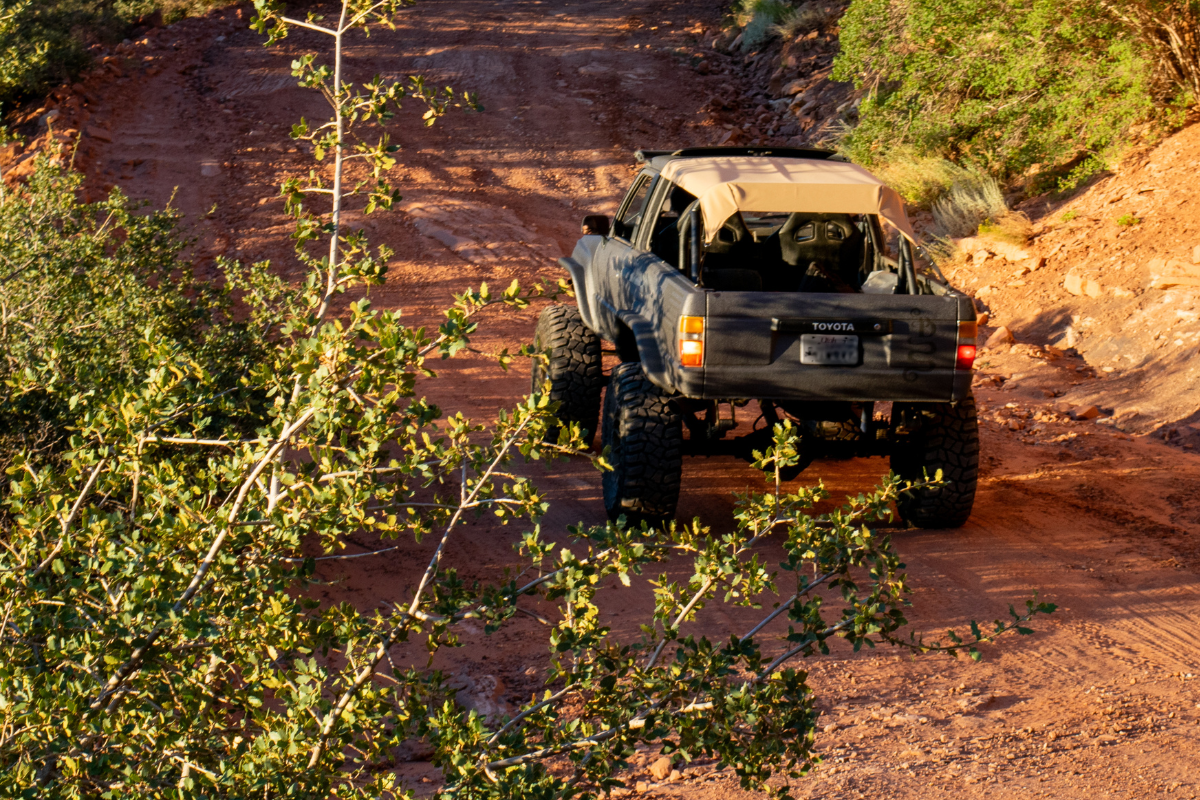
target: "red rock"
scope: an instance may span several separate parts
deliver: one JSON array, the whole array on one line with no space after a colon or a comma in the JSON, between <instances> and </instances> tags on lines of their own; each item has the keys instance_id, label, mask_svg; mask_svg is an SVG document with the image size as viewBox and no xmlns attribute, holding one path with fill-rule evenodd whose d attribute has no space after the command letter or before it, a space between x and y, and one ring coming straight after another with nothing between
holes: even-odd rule
<instances>
[{"instance_id":1,"label":"red rock","mask_svg":"<svg viewBox=\"0 0 1200 800\"><path fill-rule=\"evenodd\" d=\"M1095 419L1101 416L1100 410L1095 405L1090 405L1072 413L1072 417L1077 420L1085 421Z\"/></svg>"},{"instance_id":2,"label":"red rock","mask_svg":"<svg viewBox=\"0 0 1200 800\"><path fill-rule=\"evenodd\" d=\"M992 348L1009 344L1012 344L1015 340L1008 328L1004 326L999 326L989 337L985 344L985 348Z\"/></svg>"},{"instance_id":3,"label":"red rock","mask_svg":"<svg viewBox=\"0 0 1200 800\"><path fill-rule=\"evenodd\" d=\"M18 182L23 181L33 173L35 168L35 157L31 154L11 168L4 172L4 178L6 181Z\"/></svg>"},{"instance_id":4,"label":"red rock","mask_svg":"<svg viewBox=\"0 0 1200 800\"><path fill-rule=\"evenodd\" d=\"M1014 263L1027 261L1034 257L1026 248L1006 242L984 237L967 237L962 239L952 240L965 252L973 253L980 249L984 249L991 253Z\"/></svg>"},{"instance_id":5,"label":"red rock","mask_svg":"<svg viewBox=\"0 0 1200 800\"><path fill-rule=\"evenodd\" d=\"M23 151L23 145L19 142L12 142L0 149L0 167L6 167L17 159Z\"/></svg>"}]
</instances>

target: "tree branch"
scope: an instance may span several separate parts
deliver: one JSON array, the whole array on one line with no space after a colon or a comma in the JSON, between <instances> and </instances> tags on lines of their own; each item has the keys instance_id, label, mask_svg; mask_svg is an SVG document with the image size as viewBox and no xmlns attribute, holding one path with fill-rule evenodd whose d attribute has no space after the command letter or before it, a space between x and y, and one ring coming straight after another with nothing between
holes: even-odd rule
<instances>
[{"instance_id":1,"label":"tree branch","mask_svg":"<svg viewBox=\"0 0 1200 800\"><path fill-rule=\"evenodd\" d=\"M65 539L70 527L82 507L83 502L90 493L100 473L107 462L107 458L100 460L93 469L67 517L60 520L61 526L61 537L50 553L35 569L29 576L29 580L35 578L43 572L46 568L61 551L64 545Z\"/></svg>"}]
</instances>

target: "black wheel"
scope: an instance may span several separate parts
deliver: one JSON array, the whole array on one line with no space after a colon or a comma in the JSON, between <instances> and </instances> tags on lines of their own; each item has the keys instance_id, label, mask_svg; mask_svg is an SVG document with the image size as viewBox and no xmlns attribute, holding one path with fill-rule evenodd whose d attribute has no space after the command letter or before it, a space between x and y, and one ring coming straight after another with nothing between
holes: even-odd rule
<instances>
[{"instance_id":1,"label":"black wheel","mask_svg":"<svg viewBox=\"0 0 1200 800\"><path fill-rule=\"evenodd\" d=\"M565 305L551 305L541 312L535 332L535 349L549 354L548 364L535 359L532 375L532 391L539 394L549 379L551 400L559 403L557 416L560 421L578 423L584 430L584 438L589 443L597 430L603 381L600 338L585 325L577 308ZM557 436L557 428L550 435Z\"/></svg>"},{"instance_id":2,"label":"black wheel","mask_svg":"<svg viewBox=\"0 0 1200 800\"><path fill-rule=\"evenodd\" d=\"M610 519L623 515L634 524L644 520L652 524L659 524L674 517L678 501L682 472L682 417L669 395L646 378L640 363L626 362L614 368L605 396L601 444L610 448L609 460L614 469L603 474L602 482L605 507Z\"/></svg>"},{"instance_id":3,"label":"black wheel","mask_svg":"<svg viewBox=\"0 0 1200 800\"><path fill-rule=\"evenodd\" d=\"M979 441L976 405L972 396L957 403L895 404L892 415L893 449L890 468L904 480L923 480L926 472L932 479L938 470L942 471L944 484L901 495L897 503L901 518L915 526L934 529L955 528L964 525L971 514L978 481Z\"/></svg>"}]
</instances>

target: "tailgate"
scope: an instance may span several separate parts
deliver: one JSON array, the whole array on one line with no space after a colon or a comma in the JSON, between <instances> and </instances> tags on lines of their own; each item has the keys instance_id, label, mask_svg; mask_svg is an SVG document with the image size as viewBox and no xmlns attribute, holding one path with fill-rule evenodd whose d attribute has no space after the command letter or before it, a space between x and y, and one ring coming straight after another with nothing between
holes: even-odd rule
<instances>
[{"instance_id":1,"label":"tailgate","mask_svg":"<svg viewBox=\"0 0 1200 800\"><path fill-rule=\"evenodd\" d=\"M939 296L917 295L708 292L704 368L690 372L686 395L708 398L747 398L793 400L902 401L949 401L964 398L970 388L971 370L956 368L960 321L973 322L976 316L971 299L958 293Z\"/></svg>"}]
</instances>

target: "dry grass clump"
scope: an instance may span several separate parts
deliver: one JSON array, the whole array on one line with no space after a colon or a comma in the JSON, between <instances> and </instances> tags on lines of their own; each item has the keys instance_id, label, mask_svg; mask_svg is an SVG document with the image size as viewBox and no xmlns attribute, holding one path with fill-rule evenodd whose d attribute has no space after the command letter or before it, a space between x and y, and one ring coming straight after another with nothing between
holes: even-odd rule
<instances>
[{"instance_id":1,"label":"dry grass clump","mask_svg":"<svg viewBox=\"0 0 1200 800\"><path fill-rule=\"evenodd\" d=\"M927 206L944 193L965 174L964 170L946 159L938 157L920 157L903 150L890 152L886 159L872 165L872 172L885 183L897 191L908 203L921 207Z\"/></svg>"},{"instance_id":2,"label":"dry grass clump","mask_svg":"<svg viewBox=\"0 0 1200 800\"><path fill-rule=\"evenodd\" d=\"M828 9L818 5L814 2L806 2L795 8L787 9L772 30L786 40L790 40L814 30L820 30L830 19L831 15Z\"/></svg>"},{"instance_id":3,"label":"dry grass clump","mask_svg":"<svg viewBox=\"0 0 1200 800\"><path fill-rule=\"evenodd\" d=\"M780 0L754 0L745 4L740 12L735 14L735 23L743 28L741 49L747 51L756 49L776 34L775 25L792 9Z\"/></svg>"},{"instance_id":4,"label":"dry grass clump","mask_svg":"<svg viewBox=\"0 0 1200 800\"><path fill-rule=\"evenodd\" d=\"M930 240L925 249L940 267L957 263L962 257L954 240L976 235L1020 246L1027 244L1032 232L1032 224L1026 215L1008 209L1000 183L976 166L959 166L946 159L934 156L918 156L902 147L887 153L887 158L873 166L873 172L912 205L929 207L934 217Z\"/></svg>"},{"instance_id":5,"label":"dry grass clump","mask_svg":"<svg viewBox=\"0 0 1200 800\"><path fill-rule=\"evenodd\" d=\"M1024 213L1015 211L1007 211L995 220L985 220L979 225L978 234L983 237L1016 245L1023 246L1029 242L1032 234L1032 223Z\"/></svg>"},{"instance_id":6,"label":"dry grass clump","mask_svg":"<svg viewBox=\"0 0 1200 800\"><path fill-rule=\"evenodd\" d=\"M814 2L805 2L795 7L781 0L751 0L742 4L740 9L733 14L735 24L743 29L741 50L753 50L775 36L781 36L787 41L814 30L819 30L830 21L832 15L830 11Z\"/></svg>"},{"instance_id":7,"label":"dry grass clump","mask_svg":"<svg viewBox=\"0 0 1200 800\"><path fill-rule=\"evenodd\" d=\"M1000 242L1023 246L1028 243L1032 232L1032 223L1026 215L1009 209L998 180L976 169L965 169L944 194L931 205L934 218L933 242L926 248L933 259L942 267L958 263L964 257L954 240L974 235Z\"/></svg>"},{"instance_id":8,"label":"dry grass clump","mask_svg":"<svg viewBox=\"0 0 1200 800\"><path fill-rule=\"evenodd\" d=\"M985 221L998 221L1009 212L999 184L994 178L975 170L964 170L962 174L954 181L945 194L933 203L931 208L938 234L950 238L962 238L974 234Z\"/></svg>"}]
</instances>

